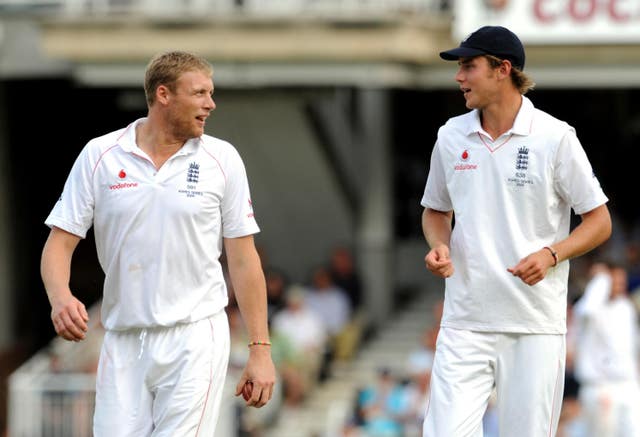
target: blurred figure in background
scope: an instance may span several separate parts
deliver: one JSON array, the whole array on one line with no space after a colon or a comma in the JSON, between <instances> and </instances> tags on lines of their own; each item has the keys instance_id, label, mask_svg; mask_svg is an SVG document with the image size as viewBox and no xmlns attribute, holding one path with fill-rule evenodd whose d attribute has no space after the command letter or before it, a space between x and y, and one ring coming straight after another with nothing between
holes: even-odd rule
<instances>
[{"instance_id":1,"label":"blurred figure in background","mask_svg":"<svg viewBox=\"0 0 640 437\"><path fill-rule=\"evenodd\" d=\"M333 283L335 284L346 292L350 301L352 309L356 311L362 306L362 290L361 281L356 269L352 253L347 247L339 246L332 251L330 258L330 264L329 268Z\"/></svg>"},{"instance_id":2,"label":"blurred figure in background","mask_svg":"<svg viewBox=\"0 0 640 437\"><path fill-rule=\"evenodd\" d=\"M579 398L583 409L588 437L640 437L640 416L639 351L638 314L628 295L627 271L622 267L614 264L595 263L592 269L592 278L585 289L585 293L576 304L574 312L576 329L575 374L580 383Z\"/></svg>"},{"instance_id":3,"label":"blurred figure in background","mask_svg":"<svg viewBox=\"0 0 640 437\"><path fill-rule=\"evenodd\" d=\"M265 269L265 274L267 295L268 317L271 322L274 315L286 306L286 300L285 295L289 282L287 275L282 270L272 267Z\"/></svg>"},{"instance_id":4,"label":"blurred figure in background","mask_svg":"<svg viewBox=\"0 0 640 437\"><path fill-rule=\"evenodd\" d=\"M289 340L295 350L295 354L300 357L296 367L302 377L297 380L295 386L285 388L285 403L290 406L299 405L304 399L305 394L317 383L322 362L327 346L327 334L323 324L318 315L309 309L305 302L305 291L303 287L297 284L293 284L286 291L286 307L274 315L271 324L273 334L285 337Z\"/></svg>"},{"instance_id":5,"label":"blurred figure in background","mask_svg":"<svg viewBox=\"0 0 640 437\"><path fill-rule=\"evenodd\" d=\"M318 315L322 322L328 335L332 338L338 336L345 327L349 321L351 316L351 305L345 291L334 284L329 271L323 266L319 266L313 271L311 284L305 297L306 304L309 309Z\"/></svg>"}]
</instances>

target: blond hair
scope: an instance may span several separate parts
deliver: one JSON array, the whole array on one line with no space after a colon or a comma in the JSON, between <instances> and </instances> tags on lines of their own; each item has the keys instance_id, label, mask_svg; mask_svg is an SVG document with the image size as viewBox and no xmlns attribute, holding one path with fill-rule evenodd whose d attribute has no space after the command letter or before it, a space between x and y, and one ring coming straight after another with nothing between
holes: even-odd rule
<instances>
[{"instance_id":1,"label":"blond hair","mask_svg":"<svg viewBox=\"0 0 640 437\"><path fill-rule=\"evenodd\" d=\"M174 93L178 78L183 74L192 71L200 71L209 75L213 75L213 68L206 59L189 52L181 51L171 51L156 55L152 58L147 66L145 74L144 87L147 103L150 107L155 101L155 95L157 88L161 85L165 85Z\"/></svg>"},{"instance_id":2,"label":"blond hair","mask_svg":"<svg viewBox=\"0 0 640 437\"><path fill-rule=\"evenodd\" d=\"M535 82L528 75L518 68L512 65L510 77L513 84L523 96L525 94L529 91L533 90L535 86ZM503 59L490 55L484 55L487 59L491 67L495 69L501 65L503 61Z\"/></svg>"}]
</instances>

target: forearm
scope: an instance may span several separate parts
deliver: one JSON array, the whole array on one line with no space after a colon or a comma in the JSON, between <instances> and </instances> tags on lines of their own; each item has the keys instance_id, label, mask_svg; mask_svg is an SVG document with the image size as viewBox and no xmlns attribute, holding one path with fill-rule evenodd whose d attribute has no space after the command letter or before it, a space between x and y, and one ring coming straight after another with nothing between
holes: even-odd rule
<instances>
[{"instance_id":1,"label":"forearm","mask_svg":"<svg viewBox=\"0 0 640 437\"><path fill-rule=\"evenodd\" d=\"M61 230L54 229L51 232L44 246L41 259L41 264L40 268L42 280L50 302L52 305L56 302L66 298L72 294L69 287L72 255L79 239L78 237L73 237Z\"/></svg>"},{"instance_id":2,"label":"forearm","mask_svg":"<svg viewBox=\"0 0 640 437\"><path fill-rule=\"evenodd\" d=\"M232 274L232 279L236 300L242 316L243 321L248 333L250 341L269 341L269 335L267 325L267 316L266 293L264 277L260 269L238 269L235 274Z\"/></svg>"},{"instance_id":3,"label":"forearm","mask_svg":"<svg viewBox=\"0 0 640 437\"><path fill-rule=\"evenodd\" d=\"M428 244L432 248L442 245L449 246L452 229L452 218L453 214L451 211L445 212L437 211L426 207L422 215L422 225L423 233Z\"/></svg>"},{"instance_id":4,"label":"forearm","mask_svg":"<svg viewBox=\"0 0 640 437\"><path fill-rule=\"evenodd\" d=\"M558 255L558 261L568 260L588 252L605 242L611 234L611 219L606 205L602 205L593 210L582 215L582 221L570 234L567 238L553 245Z\"/></svg>"},{"instance_id":5,"label":"forearm","mask_svg":"<svg viewBox=\"0 0 640 437\"><path fill-rule=\"evenodd\" d=\"M259 257L251 241L251 244L243 244L244 248L240 251L236 250L227 251L228 255L230 277L242 318L248 333L250 341L268 341L269 337L267 321L267 309L266 284Z\"/></svg>"}]
</instances>

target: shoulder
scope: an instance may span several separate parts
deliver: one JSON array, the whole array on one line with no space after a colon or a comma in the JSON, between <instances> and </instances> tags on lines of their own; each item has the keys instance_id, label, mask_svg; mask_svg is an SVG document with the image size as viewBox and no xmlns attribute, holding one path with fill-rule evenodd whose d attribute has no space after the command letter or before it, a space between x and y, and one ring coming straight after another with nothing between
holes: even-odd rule
<instances>
[{"instance_id":1,"label":"shoulder","mask_svg":"<svg viewBox=\"0 0 640 437\"><path fill-rule=\"evenodd\" d=\"M129 128L128 126L91 139L85 146L82 153L86 155L91 160L98 160L104 154L120 145L123 137Z\"/></svg>"},{"instance_id":2,"label":"shoulder","mask_svg":"<svg viewBox=\"0 0 640 437\"><path fill-rule=\"evenodd\" d=\"M230 159L240 159L239 151L229 142L213 136L207 135L202 135L200 138L200 146L203 151L216 159L220 161L227 161Z\"/></svg>"},{"instance_id":3,"label":"shoulder","mask_svg":"<svg viewBox=\"0 0 640 437\"><path fill-rule=\"evenodd\" d=\"M559 119L544 111L534 107L533 112L533 129L540 133L551 136L562 138L568 133L575 133L575 129L567 122Z\"/></svg>"},{"instance_id":4,"label":"shoulder","mask_svg":"<svg viewBox=\"0 0 640 437\"><path fill-rule=\"evenodd\" d=\"M449 118L445 124L440 128L447 130L459 130L468 129L477 117L476 111L472 110L463 114Z\"/></svg>"},{"instance_id":5,"label":"shoulder","mask_svg":"<svg viewBox=\"0 0 640 437\"><path fill-rule=\"evenodd\" d=\"M441 126L438 132L438 136L447 135L452 135L459 134L466 135L469 131L475 122L477 118L477 114L475 110L463 114L449 118L444 125Z\"/></svg>"}]
</instances>

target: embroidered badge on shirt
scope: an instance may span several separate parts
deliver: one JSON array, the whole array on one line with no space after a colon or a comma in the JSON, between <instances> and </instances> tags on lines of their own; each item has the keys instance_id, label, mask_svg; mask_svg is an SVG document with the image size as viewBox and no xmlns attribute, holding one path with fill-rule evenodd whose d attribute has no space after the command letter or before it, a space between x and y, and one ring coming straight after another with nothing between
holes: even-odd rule
<instances>
[{"instance_id":1,"label":"embroidered badge on shirt","mask_svg":"<svg viewBox=\"0 0 640 437\"><path fill-rule=\"evenodd\" d=\"M197 162L193 162L188 165L190 166L189 167L187 173L187 182L190 183L197 183L199 179L199 172L200 166Z\"/></svg>"},{"instance_id":2,"label":"embroidered badge on shirt","mask_svg":"<svg viewBox=\"0 0 640 437\"><path fill-rule=\"evenodd\" d=\"M186 189L177 190L179 193L184 194L188 197L192 198L198 196L202 196L203 192L196 189L199 181L199 176L200 164L196 162L193 162L188 165L186 180L187 184Z\"/></svg>"},{"instance_id":3,"label":"embroidered badge on shirt","mask_svg":"<svg viewBox=\"0 0 640 437\"><path fill-rule=\"evenodd\" d=\"M515 167L516 171L513 177L509 177L507 180L508 185L518 187L522 187L526 185L533 185L533 180L528 176L527 172L529 168L529 149L525 146L521 146L523 147L518 148L515 163Z\"/></svg>"}]
</instances>

